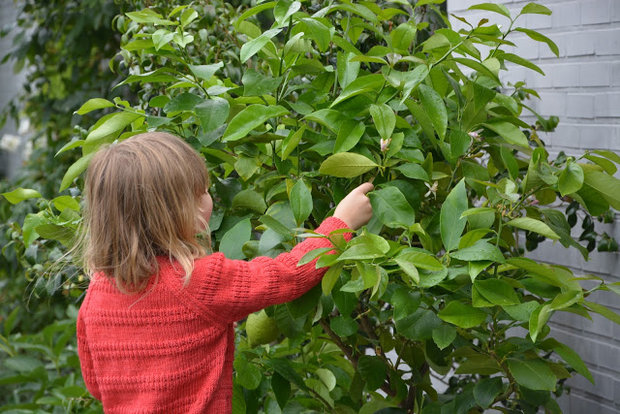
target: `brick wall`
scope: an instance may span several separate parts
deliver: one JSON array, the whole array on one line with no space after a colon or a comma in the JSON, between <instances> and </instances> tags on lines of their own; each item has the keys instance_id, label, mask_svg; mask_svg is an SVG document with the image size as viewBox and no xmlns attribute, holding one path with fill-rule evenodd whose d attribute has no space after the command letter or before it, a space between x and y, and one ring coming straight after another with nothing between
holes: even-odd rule
<instances>
[{"instance_id":1,"label":"brick wall","mask_svg":"<svg viewBox=\"0 0 620 414\"><path fill-rule=\"evenodd\" d=\"M559 46L560 58L555 57L544 43L535 42L519 32L508 39L518 44L514 52L531 60L542 68L546 76L522 67L512 65L503 80L515 82L522 80L538 91L542 99L531 102L533 108L544 116L557 115L561 120L556 131L543 137L552 156L560 151L578 153L585 149L610 149L620 152L620 0L546 0L538 2L552 9L553 15L527 15L519 18L518 25L539 31L549 37ZM559 401L564 413L620 414L620 326L595 315L592 322L578 316L560 311L552 320L552 334L559 340L573 347L589 366L596 382L594 386L581 376L571 379L572 393ZM620 254L592 253L590 262L584 262L577 251L565 249L560 245L546 242L529 255L539 260L570 266L577 275L591 273L610 281L620 281ZM475 0L447 0L449 12L466 18L476 24L483 16L507 28L508 20L501 15L477 10L467 11L469 6L482 2ZM589 297L620 312L620 298L612 293L602 292ZM528 1L505 0L493 2L505 4L515 15ZM604 227L606 231L620 241L620 219L618 215L614 224ZM452 18L454 28L463 27L462 23Z\"/></svg>"}]
</instances>

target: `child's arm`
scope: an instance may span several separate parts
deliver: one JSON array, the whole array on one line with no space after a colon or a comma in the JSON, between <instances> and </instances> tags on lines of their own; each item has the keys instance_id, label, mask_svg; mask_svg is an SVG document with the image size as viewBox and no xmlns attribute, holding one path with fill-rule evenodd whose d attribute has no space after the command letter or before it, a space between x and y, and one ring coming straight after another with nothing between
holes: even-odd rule
<instances>
[{"instance_id":1,"label":"child's arm","mask_svg":"<svg viewBox=\"0 0 620 414\"><path fill-rule=\"evenodd\" d=\"M205 304L213 314L217 315L227 322L239 320L251 313L271 305L286 302L301 296L320 281L327 268L315 269L315 261L298 267L297 264L303 255L312 250L324 247L334 247L327 238L310 238L294 247L291 252L282 254L275 258L261 257L248 261L226 259L222 254L215 254L197 262L194 274L201 280L195 280L193 275L191 285L194 281L200 284L196 293L200 302ZM333 216L327 219L315 230L319 233L326 235L335 230L343 228L357 229L368 222L372 216L372 208L366 193L372 190L372 184L366 183L353 190L337 206Z\"/></svg>"}]
</instances>

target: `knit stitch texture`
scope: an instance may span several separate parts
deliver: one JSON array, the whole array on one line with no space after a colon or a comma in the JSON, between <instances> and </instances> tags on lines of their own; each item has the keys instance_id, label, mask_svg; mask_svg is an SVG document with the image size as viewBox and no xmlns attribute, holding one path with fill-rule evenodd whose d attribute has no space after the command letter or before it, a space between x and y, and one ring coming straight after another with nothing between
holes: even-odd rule
<instances>
[{"instance_id":1,"label":"knit stitch texture","mask_svg":"<svg viewBox=\"0 0 620 414\"><path fill-rule=\"evenodd\" d=\"M152 276L146 289L139 294L123 294L117 288L114 281L100 274L94 275L79 313L77 324L78 348L84 381L93 396L102 401L105 412L110 414L141 413L231 413L234 347L234 330L233 323L262 308L292 300L302 295L318 283L326 269L315 269L315 261L297 268L298 260L311 249L333 246L326 238L309 238L290 251L275 258L260 257L250 261L231 260L218 253L197 259L189 284L183 286L184 275L181 267L165 258L158 258L160 272ZM316 231L325 235L334 230L348 227L341 220L332 217L325 220ZM350 240L351 234L346 232L345 237Z\"/></svg>"}]
</instances>

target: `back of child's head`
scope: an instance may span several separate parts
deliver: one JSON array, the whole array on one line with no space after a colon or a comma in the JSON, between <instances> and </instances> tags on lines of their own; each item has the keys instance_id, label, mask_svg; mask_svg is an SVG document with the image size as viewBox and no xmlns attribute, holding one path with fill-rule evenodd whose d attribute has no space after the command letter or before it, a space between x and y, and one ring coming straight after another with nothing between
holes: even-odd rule
<instances>
[{"instance_id":1,"label":"back of child's head","mask_svg":"<svg viewBox=\"0 0 620 414\"><path fill-rule=\"evenodd\" d=\"M86 205L84 217L85 227L83 253L84 266L90 274L100 271L114 280L122 292L134 292L142 290L148 283L150 276L158 272L157 256L164 256L176 259L185 272L187 279L191 275L194 259L205 254L205 250L196 237L200 198L208 188L208 175L204 161L191 146L176 136L161 132L147 132L99 150L92 159L87 172L85 186Z\"/></svg>"}]
</instances>

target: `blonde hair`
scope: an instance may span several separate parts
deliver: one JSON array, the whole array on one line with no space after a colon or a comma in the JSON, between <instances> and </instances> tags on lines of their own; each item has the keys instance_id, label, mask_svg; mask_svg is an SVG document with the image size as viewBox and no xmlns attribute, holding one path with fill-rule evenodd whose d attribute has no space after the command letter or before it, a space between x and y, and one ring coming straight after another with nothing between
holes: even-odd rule
<instances>
[{"instance_id":1,"label":"blonde hair","mask_svg":"<svg viewBox=\"0 0 620 414\"><path fill-rule=\"evenodd\" d=\"M205 255L207 250L196 237L198 221L206 224L199 213L199 202L209 185L208 174L204 161L191 146L176 136L161 132L150 132L137 135L119 143L108 146L95 154L88 168L85 185L86 204L84 213L83 265L89 275L100 272L115 280L118 288L125 293L136 292L145 288L151 276L159 272L156 256L166 256L177 261L184 270L187 284L193 270L195 258Z\"/></svg>"}]
</instances>

